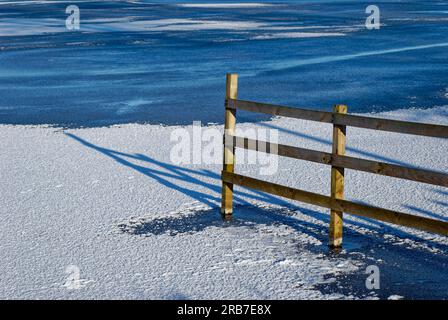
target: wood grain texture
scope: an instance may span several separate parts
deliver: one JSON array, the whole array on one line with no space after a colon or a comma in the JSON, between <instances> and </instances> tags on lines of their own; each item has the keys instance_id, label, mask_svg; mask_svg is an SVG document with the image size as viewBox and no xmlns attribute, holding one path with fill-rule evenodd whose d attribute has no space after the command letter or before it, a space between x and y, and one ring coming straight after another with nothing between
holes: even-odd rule
<instances>
[{"instance_id":1,"label":"wood grain texture","mask_svg":"<svg viewBox=\"0 0 448 320\"><path fill-rule=\"evenodd\" d=\"M237 109L254 112L300 119L349 126L358 127L368 129L416 135L443 138L448 138L448 126L422 123L393 120L379 118L354 115L340 114L329 112L298 108L269 104L250 101L232 99L234 100L228 100L228 108L236 110Z\"/></svg>"},{"instance_id":2,"label":"wood grain texture","mask_svg":"<svg viewBox=\"0 0 448 320\"><path fill-rule=\"evenodd\" d=\"M223 181L222 186L222 194L221 213L224 215L228 215L232 214L233 210L233 184ZM238 89L238 74L226 74L226 105L228 99L237 99ZM235 150L234 146L224 146L223 165L223 170L229 172L234 172L235 154ZM233 135L235 134L236 120L236 109L230 109L226 107L225 110L225 124L224 126L225 134Z\"/></svg>"},{"instance_id":3,"label":"wood grain texture","mask_svg":"<svg viewBox=\"0 0 448 320\"><path fill-rule=\"evenodd\" d=\"M332 247L339 247L342 245L343 229L343 212L338 210L330 209L329 238L329 245ZM332 165L331 170L331 199L344 199L344 176L345 172L343 167ZM346 135L346 126L334 124L333 126L332 155L345 155ZM347 107L344 105L335 105L333 111L334 113L343 114L347 114Z\"/></svg>"},{"instance_id":4,"label":"wood grain texture","mask_svg":"<svg viewBox=\"0 0 448 320\"><path fill-rule=\"evenodd\" d=\"M294 200L327 208L355 215L374 219L385 222L443 235L448 237L448 222L409 214L357 203L340 199L332 199L331 197L298 189L288 187L237 174L222 171L222 180L234 184L244 187L260 191Z\"/></svg>"},{"instance_id":5,"label":"wood grain texture","mask_svg":"<svg viewBox=\"0 0 448 320\"><path fill-rule=\"evenodd\" d=\"M238 136L226 135L225 138L226 143L232 144L236 147L261 152L276 150L278 155L286 157L318 163L322 164L335 166L386 176L441 186L448 187L448 174L424 169L414 168L410 168L398 165L357 158L343 155L334 155L330 153L286 145L271 143ZM257 146L261 143L267 145L264 149Z\"/></svg>"}]
</instances>

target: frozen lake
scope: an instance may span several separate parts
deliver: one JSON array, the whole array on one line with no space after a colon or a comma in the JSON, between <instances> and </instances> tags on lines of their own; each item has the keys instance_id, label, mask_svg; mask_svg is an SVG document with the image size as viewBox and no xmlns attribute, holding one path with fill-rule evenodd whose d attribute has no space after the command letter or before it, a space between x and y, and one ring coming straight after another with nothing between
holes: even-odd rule
<instances>
[{"instance_id":1,"label":"frozen lake","mask_svg":"<svg viewBox=\"0 0 448 320\"><path fill-rule=\"evenodd\" d=\"M71 126L100 126L120 123L189 124L194 120L222 123L223 119L223 104L225 72L240 73L240 98L329 110L334 103L346 103L350 112L381 111L415 107L424 108L448 104L448 3L443 1L375 2L381 10L381 29L369 31L365 26L367 1L352 1L290 1L243 4L179 4L174 1L18 1L0 1L0 124L45 124ZM65 26L65 8L70 4L77 4L81 12L81 30L68 31ZM240 120L257 120L242 113Z\"/></svg>"}]
</instances>

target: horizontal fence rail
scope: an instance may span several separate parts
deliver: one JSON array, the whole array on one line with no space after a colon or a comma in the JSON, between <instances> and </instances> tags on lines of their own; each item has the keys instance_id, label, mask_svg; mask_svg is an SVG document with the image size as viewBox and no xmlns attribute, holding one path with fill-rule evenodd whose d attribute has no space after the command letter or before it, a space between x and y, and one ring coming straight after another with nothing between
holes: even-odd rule
<instances>
[{"instance_id":1,"label":"horizontal fence rail","mask_svg":"<svg viewBox=\"0 0 448 320\"><path fill-rule=\"evenodd\" d=\"M366 205L340 199L335 199L328 196L292 188L268 182L237 174L222 171L222 180L229 183L283 197L339 211L350 213L354 215L370 218L398 225L415 228L422 230L440 234L448 237L448 223L443 221L413 215L376 207Z\"/></svg>"},{"instance_id":2,"label":"horizontal fence rail","mask_svg":"<svg viewBox=\"0 0 448 320\"><path fill-rule=\"evenodd\" d=\"M227 99L226 107L230 109L241 110L300 119L342 125L392 132L442 138L448 138L448 126L395 120L344 114L337 114L330 112L282 106L256 102L232 99Z\"/></svg>"},{"instance_id":3,"label":"horizontal fence rail","mask_svg":"<svg viewBox=\"0 0 448 320\"><path fill-rule=\"evenodd\" d=\"M347 114L347 107L343 105L335 105L333 112L296 108L237 99L237 74L227 74L225 107L224 162L221 179L223 183L221 212L225 215L232 214L233 206L233 184L248 188L330 209L329 246L336 247L342 245L342 213L347 213L398 225L422 230L448 236L448 222L344 200L344 169L349 169L439 186L448 187L448 174L441 172L352 157L345 155L346 126L431 137L442 138L448 138L448 126L377 118ZM234 173L235 159L235 148L267 153L331 166L331 195L327 196L260 180ZM333 149L331 153L257 140L246 137L235 136L236 116L237 110L241 110L333 124Z\"/></svg>"},{"instance_id":4,"label":"horizontal fence rail","mask_svg":"<svg viewBox=\"0 0 448 320\"><path fill-rule=\"evenodd\" d=\"M267 153L274 153L280 156L340 167L376 174L441 186L448 187L448 174L439 172L416 168L410 168L402 166L352 157L296 147L256 140L244 137L240 137L231 135L225 135L225 143L229 146L233 146L243 149Z\"/></svg>"}]
</instances>

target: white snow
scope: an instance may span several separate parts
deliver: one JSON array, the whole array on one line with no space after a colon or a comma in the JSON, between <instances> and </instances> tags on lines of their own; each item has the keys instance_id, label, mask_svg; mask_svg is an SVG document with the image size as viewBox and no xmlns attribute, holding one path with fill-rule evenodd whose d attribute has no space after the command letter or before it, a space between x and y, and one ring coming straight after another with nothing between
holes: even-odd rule
<instances>
[{"instance_id":1,"label":"white snow","mask_svg":"<svg viewBox=\"0 0 448 320\"><path fill-rule=\"evenodd\" d=\"M0 174L0 240L2 256L0 260L0 298L150 298L173 299L213 298L306 299L338 298L351 299L359 296L336 290L330 293L320 290L320 285L331 285L338 277L362 270L373 253L368 250L340 255L331 255L326 248L328 213L325 209L268 196L237 187L235 220L228 223L221 221L218 208L220 201L220 165L192 165L176 166L170 162L170 134L176 127L130 124L120 126L66 130L44 126L0 126ZM346 177L346 198L383 207L448 220L448 190L428 185L348 170ZM448 140L349 128L347 133L348 155L428 168L448 172ZM345 228L349 238L355 235L365 243L377 242L438 255L448 244L445 237L345 215ZM259 126L279 129L280 143L327 151L331 150L331 126L285 118L278 118L259 124L238 124L243 128ZM280 158L278 175L261 178L267 180L329 195L330 169L326 166L290 159ZM448 125L448 106L425 110L414 109L383 113L376 116ZM259 169L255 165L241 164L236 167L239 173L255 176Z\"/></svg>"},{"instance_id":2,"label":"white snow","mask_svg":"<svg viewBox=\"0 0 448 320\"><path fill-rule=\"evenodd\" d=\"M183 4L178 4L177 6L189 8L211 8L215 9L242 8L251 8L268 7L275 6L275 4L263 3L187 3Z\"/></svg>"},{"instance_id":3,"label":"white snow","mask_svg":"<svg viewBox=\"0 0 448 320\"><path fill-rule=\"evenodd\" d=\"M403 297L399 295L392 295L388 297L388 300L399 300L403 299Z\"/></svg>"},{"instance_id":4,"label":"white snow","mask_svg":"<svg viewBox=\"0 0 448 320\"><path fill-rule=\"evenodd\" d=\"M147 31L154 32L189 31L212 30L254 30L261 27L268 26L268 24L261 23L254 21L219 20L199 19L173 19L133 20L135 17L127 17L112 19L102 19L82 20L80 28L84 32L96 33L97 32L120 32L124 31L131 32L142 32ZM49 33L56 33L67 32L65 25L65 20L51 19L4 19L0 23L0 36L16 36L35 35Z\"/></svg>"},{"instance_id":5,"label":"white snow","mask_svg":"<svg viewBox=\"0 0 448 320\"><path fill-rule=\"evenodd\" d=\"M253 37L253 39L267 39L302 38L328 36L342 36L349 32L359 31L358 26L301 26L279 25L249 20L224 20L202 19L178 18L154 19L140 19L136 16L127 16L125 17L86 19L82 19L80 29L83 32L95 33L108 32L189 32L205 30L214 30L257 31L261 30L272 31L281 31L277 33L271 33L261 34ZM0 20L0 37L36 35L67 32L64 19L44 18L7 18ZM313 30L317 30L313 32L296 32L293 30ZM329 31L319 32L323 29L327 29Z\"/></svg>"},{"instance_id":6,"label":"white snow","mask_svg":"<svg viewBox=\"0 0 448 320\"><path fill-rule=\"evenodd\" d=\"M344 33L336 32L280 32L278 33L270 33L259 35L252 37L252 39L257 40L266 40L279 39L283 39L290 38L288 39L299 38L308 38L321 37L338 36L342 36L346 35Z\"/></svg>"},{"instance_id":7,"label":"white snow","mask_svg":"<svg viewBox=\"0 0 448 320\"><path fill-rule=\"evenodd\" d=\"M162 19L158 20L145 20L135 21L125 24L120 23L110 24L111 27L115 27L121 30L144 31L186 31L209 30L249 30L258 28L265 25L265 24L253 21L243 21L221 20L193 19Z\"/></svg>"}]
</instances>

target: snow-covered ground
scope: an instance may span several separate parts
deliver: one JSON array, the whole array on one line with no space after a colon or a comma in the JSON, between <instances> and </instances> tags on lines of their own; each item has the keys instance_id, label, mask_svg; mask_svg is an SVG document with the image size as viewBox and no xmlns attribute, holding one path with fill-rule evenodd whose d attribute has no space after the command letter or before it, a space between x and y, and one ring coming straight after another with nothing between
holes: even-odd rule
<instances>
[{"instance_id":1,"label":"snow-covered ground","mask_svg":"<svg viewBox=\"0 0 448 320\"><path fill-rule=\"evenodd\" d=\"M170 160L170 134L176 127L130 124L105 128L66 129L38 126L0 126L0 172L1 176L0 195L0 298L142 298L146 299L243 298L276 299L425 297L448 298L448 238L347 215L345 219L345 249L339 254L327 249L328 210L237 188L235 216L232 221L222 221L219 214L221 165L175 165ZM375 205L448 221L448 190L428 185L348 170L346 177L346 197ZM347 136L348 155L434 169L448 173L448 140L349 128ZM244 128L257 126L278 129L281 143L326 151L331 151L331 126L291 119L280 118L264 123L238 125ZM329 194L330 170L328 166L281 158L277 175L261 178L315 192ZM384 113L377 116L448 125L448 106L428 110L407 110ZM381 273L380 290L368 290L365 286L367 265L377 265ZM240 164L236 170L241 173L257 177L258 165Z\"/></svg>"}]
</instances>

